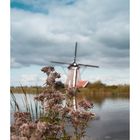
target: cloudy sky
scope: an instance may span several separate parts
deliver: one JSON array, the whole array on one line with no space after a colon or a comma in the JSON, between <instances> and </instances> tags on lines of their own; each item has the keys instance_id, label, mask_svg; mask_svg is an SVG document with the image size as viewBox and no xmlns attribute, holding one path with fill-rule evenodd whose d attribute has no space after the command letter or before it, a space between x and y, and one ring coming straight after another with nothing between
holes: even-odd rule
<instances>
[{"instance_id":1,"label":"cloudy sky","mask_svg":"<svg viewBox=\"0 0 140 140\"><path fill-rule=\"evenodd\" d=\"M129 0L60 0L11 0L11 86L19 86L20 84L25 85L43 85L47 76L39 70L44 66L53 65L49 62L52 60L70 62L74 61L73 60L75 42L78 41L78 56L77 61L81 63L99 65L100 67L99 69L93 68L82 68L81 71L82 75L82 79L91 81L92 82L99 80L107 84L125 84L129 83ZM57 72L60 72L62 76L61 80L64 81L66 77L67 70L67 66L54 65Z\"/></svg>"}]
</instances>

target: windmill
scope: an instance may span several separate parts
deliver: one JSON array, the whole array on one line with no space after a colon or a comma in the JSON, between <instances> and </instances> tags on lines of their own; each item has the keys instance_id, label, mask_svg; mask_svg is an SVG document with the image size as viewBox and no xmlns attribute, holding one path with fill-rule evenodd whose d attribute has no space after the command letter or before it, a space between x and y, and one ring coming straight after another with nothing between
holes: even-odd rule
<instances>
[{"instance_id":1,"label":"windmill","mask_svg":"<svg viewBox=\"0 0 140 140\"><path fill-rule=\"evenodd\" d=\"M65 84L67 85L68 89L74 89L75 93L75 98L73 100L74 108L77 109L76 93L77 85L78 82L80 77L80 68L81 66L86 67L99 68L99 66L86 64L77 63L76 61L77 57L77 43L76 41L75 46L74 59L72 63L63 62L57 61L51 61L52 63L63 64L67 64L68 66L68 70L67 79Z\"/></svg>"}]
</instances>

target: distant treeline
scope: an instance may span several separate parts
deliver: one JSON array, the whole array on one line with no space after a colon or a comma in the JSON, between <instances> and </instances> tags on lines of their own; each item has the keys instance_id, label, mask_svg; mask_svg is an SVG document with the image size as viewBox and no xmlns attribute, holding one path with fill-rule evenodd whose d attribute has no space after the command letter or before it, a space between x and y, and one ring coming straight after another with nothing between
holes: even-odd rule
<instances>
[{"instance_id":1,"label":"distant treeline","mask_svg":"<svg viewBox=\"0 0 140 140\"><path fill-rule=\"evenodd\" d=\"M83 90L88 90L94 92L95 93L96 92L100 93L98 92L105 92L108 93L106 92L115 93L129 93L130 87L128 84L125 84L121 85L123 84L115 85L107 85L101 82L101 81L97 81L93 83L89 83L85 89Z\"/></svg>"},{"instance_id":2,"label":"distant treeline","mask_svg":"<svg viewBox=\"0 0 140 140\"><path fill-rule=\"evenodd\" d=\"M129 95L130 90L130 86L128 84L112 85L108 85L104 84L100 81L97 81L93 83L89 83L86 88L83 88L79 90L79 92L78 97L81 98L85 98L89 100L93 100L94 98L94 101L98 103L102 103L102 101L108 98L114 99L118 98L125 99L129 99L130 93Z\"/></svg>"}]
</instances>

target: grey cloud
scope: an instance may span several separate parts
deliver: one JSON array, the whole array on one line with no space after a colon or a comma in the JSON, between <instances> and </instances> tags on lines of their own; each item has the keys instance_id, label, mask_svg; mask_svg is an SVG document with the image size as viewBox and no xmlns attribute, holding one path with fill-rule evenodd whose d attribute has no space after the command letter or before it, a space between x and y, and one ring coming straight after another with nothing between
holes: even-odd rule
<instances>
[{"instance_id":1,"label":"grey cloud","mask_svg":"<svg viewBox=\"0 0 140 140\"><path fill-rule=\"evenodd\" d=\"M12 62L12 67L27 66L35 64L36 65L43 65L50 64L49 61L51 60L64 61L68 62L73 60L75 42L78 41L78 61L82 63L97 64L103 66L113 67L120 68L128 68L129 64L129 18L128 16L129 12L128 6L129 8L128 0L120 1L122 0L116 0L113 2L109 0L102 1L98 1L88 0L87 1L81 0L82 1L77 1L75 5L72 5L68 8L64 6L55 5L50 7L50 12L48 15L37 13L28 12L20 10L12 9L11 12L11 34L12 38L11 43L11 56L15 59Z\"/></svg>"}]
</instances>

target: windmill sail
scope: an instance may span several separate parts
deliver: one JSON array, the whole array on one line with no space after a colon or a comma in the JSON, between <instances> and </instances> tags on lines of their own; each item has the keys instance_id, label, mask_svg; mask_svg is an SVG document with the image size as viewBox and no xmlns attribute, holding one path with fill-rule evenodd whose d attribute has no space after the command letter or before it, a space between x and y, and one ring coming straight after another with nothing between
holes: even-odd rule
<instances>
[{"instance_id":1,"label":"windmill sail","mask_svg":"<svg viewBox=\"0 0 140 140\"><path fill-rule=\"evenodd\" d=\"M75 52L74 59L74 63L76 63L77 51L77 43L76 41L75 48Z\"/></svg>"},{"instance_id":2,"label":"windmill sail","mask_svg":"<svg viewBox=\"0 0 140 140\"><path fill-rule=\"evenodd\" d=\"M63 62L55 61L51 61L52 63L61 64L65 64L69 65L68 68L68 73L66 81L66 85L70 88L78 87L80 84L83 88L87 83L87 81L79 82L81 80L80 77L80 68L81 66L86 67L90 67L99 68L99 66L87 64L83 64L79 63L78 64L76 63L77 55L77 47L78 43L76 41L75 46L74 59L72 63Z\"/></svg>"},{"instance_id":3,"label":"windmill sail","mask_svg":"<svg viewBox=\"0 0 140 140\"><path fill-rule=\"evenodd\" d=\"M90 67L99 68L99 66L86 64L77 64L80 66Z\"/></svg>"}]
</instances>

